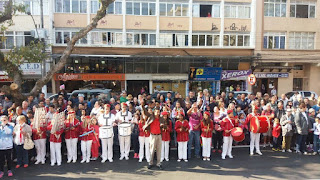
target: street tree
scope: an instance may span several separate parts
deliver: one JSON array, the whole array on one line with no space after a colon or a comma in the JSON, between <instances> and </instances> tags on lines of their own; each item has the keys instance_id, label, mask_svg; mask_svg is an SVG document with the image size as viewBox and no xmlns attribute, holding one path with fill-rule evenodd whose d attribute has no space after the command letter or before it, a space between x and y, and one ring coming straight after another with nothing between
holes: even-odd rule
<instances>
[{"instance_id":1,"label":"street tree","mask_svg":"<svg viewBox=\"0 0 320 180\"><path fill-rule=\"evenodd\" d=\"M22 72L19 68L21 64L26 63L39 63L44 61L49 58L49 54L43 52L44 47L45 45L40 41L35 41L26 46L20 47L16 47L11 50L7 53L0 52L0 65L2 69L6 71L9 77L14 82L9 86L4 86L0 89L7 94L11 94L14 100L19 105L26 97L22 94L21 87L23 83L23 76ZM75 47L76 42L87 35L89 32L97 27L99 21L106 16L106 12L107 8L115 0L99 0L101 4L100 8L95 16L91 20L90 24L83 28L73 36L67 44L67 46L63 52L62 56L54 66L51 66L50 70L41 78L37 80L33 88L28 94L30 95L37 96L41 90L43 86L47 84L52 78L54 74L61 70L65 65L69 56L71 55ZM12 0L8 0L2 13L0 13L0 33L4 33L14 22L13 22L12 18L17 15L17 12L25 12L25 7L22 5L14 5ZM6 41L4 35L2 38L2 42Z\"/></svg>"}]
</instances>

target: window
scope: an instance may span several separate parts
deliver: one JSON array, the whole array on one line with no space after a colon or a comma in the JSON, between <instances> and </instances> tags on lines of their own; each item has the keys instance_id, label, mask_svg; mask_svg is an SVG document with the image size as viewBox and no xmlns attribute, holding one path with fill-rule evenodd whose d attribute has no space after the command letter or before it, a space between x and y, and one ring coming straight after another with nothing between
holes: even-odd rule
<instances>
[{"instance_id":1,"label":"window","mask_svg":"<svg viewBox=\"0 0 320 180\"><path fill-rule=\"evenodd\" d=\"M164 3L160 3L160 16L178 16L176 17L183 16L188 16L189 8L188 4L180 4Z\"/></svg>"},{"instance_id":2,"label":"window","mask_svg":"<svg viewBox=\"0 0 320 180\"><path fill-rule=\"evenodd\" d=\"M232 46L243 47L250 46L250 35L244 34L225 34L223 37L223 46Z\"/></svg>"},{"instance_id":3,"label":"window","mask_svg":"<svg viewBox=\"0 0 320 180\"><path fill-rule=\"evenodd\" d=\"M25 6L25 13L18 12L18 14L24 14L31 13L33 15L40 15L40 1L32 0L17 0L13 2L17 4L21 4ZM44 15L48 15L48 9L49 3L48 5L48 0L43 0L43 13ZM62 6L63 0L60 0L56 6L58 9L59 7L62 12ZM8 1L4 0L4 1L2 0L0 3L0 13L1 11L1 7L3 10L5 3Z\"/></svg>"},{"instance_id":4,"label":"window","mask_svg":"<svg viewBox=\"0 0 320 180\"><path fill-rule=\"evenodd\" d=\"M29 31L7 31L6 33L5 31L3 42L1 37L0 42L1 49L11 49L15 47L19 47L29 45L32 41L36 40L32 37L31 36L31 32Z\"/></svg>"},{"instance_id":5,"label":"window","mask_svg":"<svg viewBox=\"0 0 320 180\"><path fill-rule=\"evenodd\" d=\"M289 49L314 49L314 43L315 33L311 32L290 32L289 35Z\"/></svg>"},{"instance_id":6,"label":"window","mask_svg":"<svg viewBox=\"0 0 320 180\"><path fill-rule=\"evenodd\" d=\"M58 44L67 44L71 39L74 35L76 35L77 32L65 31L56 31L55 34L55 43ZM76 43L79 44L87 44L87 36L86 36L82 38Z\"/></svg>"},{"instance_id":7,"label":"window","mask_svg":"<svg viewBox=\"0 0 320 180\"><path fill-rule=\"evenodd\" d=\"M315 18L315 7L316 5L314 1L307 1L299 2L301 1L292 0L290 3L290 17L303 18Z\"/></svg>"},{"instance_id":8,"label":"window","mask_svg":"<svg viewBox=\"0 0 320 180\"><path fill-rule=\"evenodd\" d=\"M155 15L155 3L146 3L148 2L143 3L139 2L126 2L126 14L131 15Z\"/></svg>"},{"instance_id":9,"label":"window","mask_svg":"<svg viewBox=\"0 0 320 180\"><path fill-rule=\"evenodd\" d=\"M197 4L193 5L193 17L220 17L220 5L217 4L213 5L202 5Z\"/></svg>"},{"instance_id":10,"label":"window","mask_svg":"<svg viewBox=\"0 0 320 180\"><path fill-rule=\"evenodd\" d=\"M156 45L156 36L155 34L139 33L127 33L127 45L141 46Z\"/></svg>"},{"instance_id":11,"label":"window","mask_svg":"<svg viewBox=\"0 0 320 180\"><path fill-rule=\"evenodd\" d=\"M303 87L303 78L293 78L293 91L302 91Z\"/></svg>"},{"instance_id":12,"label":"window","mask_svg":"<svg viewBox=\"0 0 320 180\"><path fill-rule=\"evenodd\" d=\"M111 3L108 7L107 13L110 14L122 14L122 2L114 1L116 2Z\"/></svg>"},{"instance_id":13,"label":"window","mask_svg":"<svg viewBox=\"0 0 320 180\"><path fill-rule=\"evenodd\" d=\"M220 35L216 34L209 34L211 35L207 34L209 35L192 35L192 46L219 46L219 41L220 43L219 39Z\"/></svg>"},{"instance_id":14,"label":"window","mask_svg":"<svg viewBox=\"0 0 320 180\"><path fill-rule=\"evenodd\" d=\"M160 37L159 44L161 47L181 47L188 46L188 35L186 34L176 34L164 33L160 33Z\"/></svg>"},{"instance_id":15,"label":"window","mask_svg":"<svg viewBox=\"0 0 320 180\"><path fill-rule=\"evenodd\" d=\"M96 0L91 0L91 14L96 14L99 8L99 2ZM111 5L112 4L108 5L111 6Z\"/></svg>"},{"instance_id":16,"label":"window","mask_svg":"<svg viewBox=\"0 0 320 180\"><path fill-rule=\"evenodd\" d=\"M277 17L286 17L286 0L264 0L264 16Z\"/></svg>"},{"instance_id":17,"label":"window","mask_svg":"<svg viewBox=\"0 0 320 180\"><path fill-rule=\"evenodd\" d=\"M72 13L86 13L87 11L87 1L85 0L72 0Z\"/></svg>"},{"instance_id":18,"label":"window","mask_svg":"<svg viewBox=\"0 0 320 180\"><path fill-rule=\"evenodd\" d=\"M63 0L63 12L68 13L70 13L70 0Z\"/></svg>"},{"instance_id":19,"label":"window","mask_svg":"<svg viewBox=\"0 0 320 180\"><path fill-rule=\"evenodd\" d=\"M264 34L264 48L267 49L285 49L285 41L286 37L284 32L276 33L269 32Z\"/></svg>"},{"instance_id":20,"label":"window","mask_svg":"<svg viewBox=\"0 0 320 180\"><path fill-rule=\"evenodd\" d=\"M225 17L228 18L250 18L250 6L248 5L225 5Z\"/></svg>"}]
</instances>

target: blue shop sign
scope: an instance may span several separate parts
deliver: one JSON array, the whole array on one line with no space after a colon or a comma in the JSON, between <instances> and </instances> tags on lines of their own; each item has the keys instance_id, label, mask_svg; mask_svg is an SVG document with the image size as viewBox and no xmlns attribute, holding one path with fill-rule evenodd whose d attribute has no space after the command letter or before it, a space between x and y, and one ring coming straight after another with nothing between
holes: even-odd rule
<instances>
[{"instance_id":1,"label":"blue shop sign","mask_svg":"<svg viewBox=\"0 0 320 180\"><path fill-rule=\"evenodd\" d=\"M289 77L289 73L255 73L253 74L257 77L255 78L287 78Z\"/></svg>"},{"instance_id":2,"label":"blue shop sign","mask_svg":"<svg viewBox=\"0 0 320 180\"><path fill-rule=\"evenodd\" d=\"M222 69L223 68L211 67L206 67L202 68L190 68L189 79L189 80L198 81L219 81L221 79Z\"/></svg>"}]
</instances>

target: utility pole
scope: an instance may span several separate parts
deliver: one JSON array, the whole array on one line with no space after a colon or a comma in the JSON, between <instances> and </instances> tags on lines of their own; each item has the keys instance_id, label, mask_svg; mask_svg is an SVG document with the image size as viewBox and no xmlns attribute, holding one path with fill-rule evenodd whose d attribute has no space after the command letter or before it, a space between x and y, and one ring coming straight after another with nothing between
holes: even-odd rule
<instances>
[{"instance_id":1,"label":"utility pole","mask_svg":"<svg viewBox=\"0 0 320 180\"><path fill-rule=\"evenodd\" d=\"M40 27L42 31L43 34L44 32L44 23L43 6L43 0L40 0L40 16L41 20ZM43 78L46 74L46 59L43 59L41 67L42 72L41 73ZM47 96L47 85L45 85L42 87L42 91L45 95L46 98ZM45 45L45 39L43 38L41 38L41 42ZM45 46L44 46L42 52L42 53L46 53L45 50Z\"/></svg>"}]
</instances>

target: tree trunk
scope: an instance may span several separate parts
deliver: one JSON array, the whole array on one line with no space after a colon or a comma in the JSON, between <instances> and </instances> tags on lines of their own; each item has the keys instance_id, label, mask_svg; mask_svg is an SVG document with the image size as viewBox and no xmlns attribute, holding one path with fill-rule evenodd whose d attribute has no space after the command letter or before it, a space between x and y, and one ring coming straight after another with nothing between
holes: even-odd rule
<instances>
[{"instance_id":1,"label":"tree trunk","mask_svg":"<svg viewBox=\"0 0 320 180\"><path fill-rule=\"evenodd\" d=\"M48 83L52 78L54 74L61 70L65 65L68 59L74 48L75 44L78 40L82 38L93 29L97 27L99 21L106 16L106 11L107 7L115 0L100 0L101 4L101 6L97 13L97 15L93 18L91 23L84 28L79 31L68 43L66 48L63 53L60 59L56 65L51 67L51 68L45 76L37 81L30 93L30 95L36 96L40 91L44 85Z\"/></svg>"}]
</instances>

